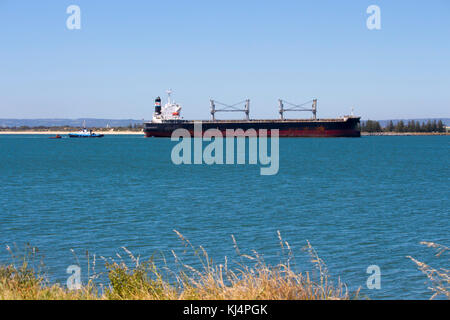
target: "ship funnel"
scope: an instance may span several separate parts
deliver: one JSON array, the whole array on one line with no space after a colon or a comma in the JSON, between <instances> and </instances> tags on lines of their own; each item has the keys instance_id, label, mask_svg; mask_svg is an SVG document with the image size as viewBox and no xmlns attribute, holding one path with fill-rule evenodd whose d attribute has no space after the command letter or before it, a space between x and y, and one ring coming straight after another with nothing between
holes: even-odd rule
<instances>
[{"instance_id":1,"label":"ship funnel","mask_svg":"<svg viewBox=\"0 0 450 320\"><path fill-rule=\"evenodd\" d=\"M161 114L161 98L158 96L155 100L155 114L159 114L157 115Z\"/></svg>"}]
</instances>

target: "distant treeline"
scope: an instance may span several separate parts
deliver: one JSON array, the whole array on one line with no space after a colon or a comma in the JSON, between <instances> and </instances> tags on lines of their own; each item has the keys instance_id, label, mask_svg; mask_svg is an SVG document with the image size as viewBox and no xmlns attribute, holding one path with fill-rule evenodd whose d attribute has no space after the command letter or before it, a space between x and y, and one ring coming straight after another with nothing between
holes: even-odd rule
<instances>
[{"instance_id":1,"label":"distant treeline","mask_svg":"<svg viewBox=\"0 0 450 320\"><path fill-rule=\"evenodd\" d=\"M382 127L378 121L368 120L366 121L362 121L360 125L361 132L424 132L428 133L435 132L445 132L446 128L441 120L438 121L434 120L433 121L429 120L426 122L422 122L411 120L406 123L401 120L395 124L391 120L386 127Z\"/></svg>"}]
</instances>

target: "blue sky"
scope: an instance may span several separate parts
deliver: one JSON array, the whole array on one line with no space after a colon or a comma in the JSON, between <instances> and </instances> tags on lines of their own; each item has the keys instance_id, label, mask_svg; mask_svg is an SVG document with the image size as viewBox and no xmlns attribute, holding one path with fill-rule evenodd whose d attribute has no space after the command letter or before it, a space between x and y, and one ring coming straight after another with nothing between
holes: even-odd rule
<instances>
[{"instance_id":1,"label":"blue sky","mask_svg":"<svg viewBox=\"0 0 450 320\"><path fill-rule=\"evenodd\" d=\"M209 116L209 98L231 103L250 98L252 118L277 118L277 98L299 103L318 97L318 117L332 117L349 114L352 108L366 119L450 117L450 0L412 1L393 0L291 1L104 1L96 0L48 1L0 0L0 118L77 118L81 117L150 119L153 109L153 99L169 88L174 89L175 99L182 104L184 118L206 120ZM81 30L67 30L66 25L66 9L71 3L81 7ZM367 7L373 3L381 8L381 30L367 30ZM220 119L230 114L218 114Z\"/></svg>"}]
</instances>

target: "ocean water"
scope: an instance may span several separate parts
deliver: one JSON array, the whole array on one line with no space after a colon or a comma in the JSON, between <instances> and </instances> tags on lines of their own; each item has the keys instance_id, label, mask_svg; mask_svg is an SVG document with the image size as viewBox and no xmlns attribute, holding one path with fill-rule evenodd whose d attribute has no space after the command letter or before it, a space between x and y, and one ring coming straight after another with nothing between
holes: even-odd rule
<instances>
[{"instance_id":1,"label":"ocean water","mask_svg":"<svg viewBox=\"0 0 450 320\"><path fill-rule=\"evenodd\" d=\"M385 137L365 137L358 139L280 139L280 169L276 176L261 176L259 165L173 165L170 152L175 144L168 139L146 139L140 136L108 136L102 139L68 139L52 140L40 135L0 136L0 263L10 263L13 259L6 249L7 245L19 252L28 244L37 247L50 280L65 283L67 267L80 261L83 277L87 276L86 251L96 255L98 268L103 263L99 256L118 258L116 252L126 259L122 246L144 259L152 256L165 258L169 267L177 268L170 250L183 256L184 261L195 266L198 260L188 252L173 230L178 230L195 245L202 245L216 262L223 263L225 255L229 261L239 261L230 235L235 236L242 253L258 251L269 264L276 264L284 259L277 235L278 230L293 250L298 271L312 270L307 253L302 250L308 239L326 264L331 276L347 284L350 290L361 288L361 295L374 299L428 299L431 295L426 278L406 256L411 256L437 267L449 268L449 254L436 258L433 250L420 245L420 241L431 241L450 246L449 136ZM377 264L381 271L381 290L369 290L366 285L367 267Z\"/></svg>"}]
</instances>

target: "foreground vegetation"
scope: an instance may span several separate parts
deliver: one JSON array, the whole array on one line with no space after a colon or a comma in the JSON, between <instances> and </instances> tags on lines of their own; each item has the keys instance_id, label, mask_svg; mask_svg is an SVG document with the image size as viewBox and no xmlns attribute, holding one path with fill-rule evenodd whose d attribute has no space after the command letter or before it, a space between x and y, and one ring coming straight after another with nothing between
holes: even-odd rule
<instances>
[{"instance_id":1,"label":"foreground vegetation","mask_svg":"<svg viewBox=\"0 0 450 320\"><path fill-rule=\"evenodd\" d=\"M77 290L70 290L59 284L50 284L45 276L30 266L28 259L22 259L20 266L11 265L0 267L0 299L39 300L99 300L142 300L294 300L317 300L334 299L338 300L358 298L358 292L349 295L346 287L339 280L335 283L330 281L325 263L321 260L312 246L307 242L305 249L310 256L314 267L314 272L299 273L294 271L291 264L293 257L292 251L287 242L283 241L279 233L280 246L286 261L275 266L270 266L255 252L251 255L241 254L236 242L233 238L237 255L248 263L238 263L238 267L230 268L225 257L225 264L214 264L202 247L195 247L179 233L175 231L186 247L191 249L200 260L202 268L198 270L189 265L184 264L178 256L172 251L175 260L181 267L180 271L174 272L165 268L159 269L152 260L142 262L124 247L123 249L133 266L128 266L119 254L120 262L103 258L106 267L109 285L96 284L95 280L98 276L95 272L95 258L87 268L93 271L87 283ZM438 271L410 257L432 281L433 298L439 295L443 295L449 298L449 271L442 268ZM438 248L440 256L449 248L431 243L424 243L431 247Z\"/></svg>"},{"instance_id":2,"label":"foreground vegetation","mask_svg":"<svg viewBox=\"0 0 450 320\"><path fill-rule=\"evenodd\" d=\"M132 266L127 265L122 258L120 262L102 258L106 267L109 286L94 283L97 276L93 270L88 282L78 290L69 290L59 284L49 284L44 276L31 267L27 259L22 259L20 267L12 265L0 267L0 299L101 299L192 300L215 300L219 299L232 300L276 300L347 299L351 298L344 285L338 282L334 284L330 281L325 264L318 256L312 246L308 242L305 249L309 254L315 269L312 273L296 273L291 266L293 255L288 243L279 238L282 251L285 257L284 262L274 266L269 265L255 252L251 255L241 254L233 237L236 251L241 260L235 268L229 268L227 257L224 264L214 264L203 247L194 247L188 240L175 231L186 247L191 249L194 255L200 260L202 268L198 270L184 263L180 257L172 251L175 260L180 267L180 271L174 272L165 268L160 268L151 260L142 262L129 251L123 248ZM95 259L90 263L96 264ZM91 264L88 269L93 269Z\"/></svg>"},{"instance_id":3,"label":"foreground vegetation","mask_svg":"<svg viewBox=\"0 0 450 320\"><path fill-rule=\"evenodd\" d=\"M442 296L450 300L450 269L442 268L435 268L410 256L408 256L418 267L427 277L432 285L428 288L433 292L431 299ZM436 250L436 257L446 256L450 254L450 249L443 245L438 244L431 242L421 242L421 244Z\"/></svg>"}]
</instances>

